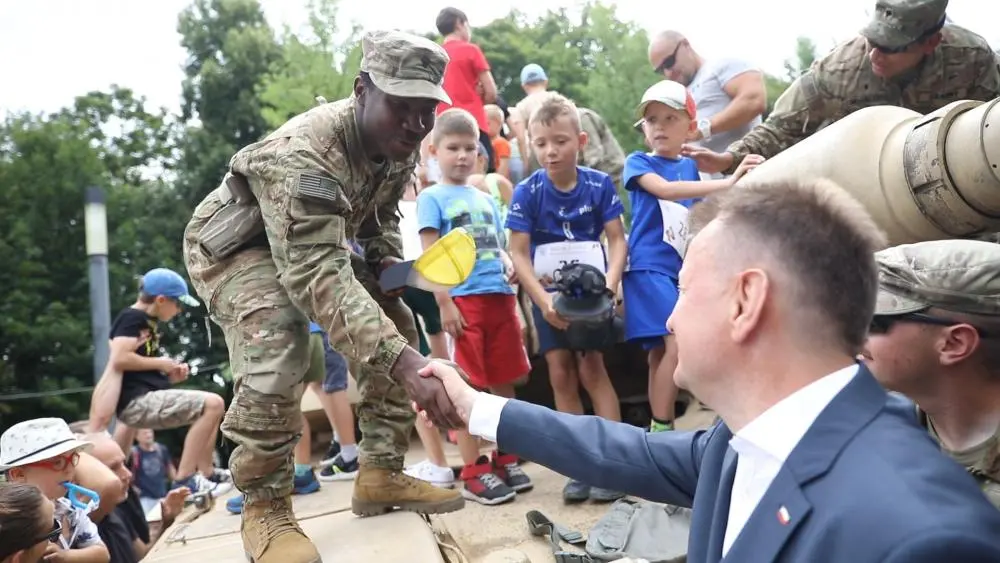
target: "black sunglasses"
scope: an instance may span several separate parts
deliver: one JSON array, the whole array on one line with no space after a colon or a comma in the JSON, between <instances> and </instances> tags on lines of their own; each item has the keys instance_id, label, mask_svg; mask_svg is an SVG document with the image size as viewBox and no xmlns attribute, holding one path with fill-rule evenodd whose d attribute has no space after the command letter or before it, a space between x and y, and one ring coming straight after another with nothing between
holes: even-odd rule
<instances>
[{"instance_id":1,"label":"black sunglasses","mask_svg":"<svg viewBox=\"0 0 1000 563\"><path fill-rule=\"evenodd\" d=\"M33 543L32 545L42 542L44 540L48 542L57 542L61 535L63 530L61 522L58 518L53 518L53 528L44 536Z\"/></svg>"},{"instance_id":2,"label":"black sunglasses","mask_svg":"<svg viewBox=\"0 0 1000 563\"><path fill-rule=\"evenodd\" d=\"M897 315L875 315L870 323L869 334L885 334L889 332L894 324L898 322L905 322L941 326L951 326L962 323L953 319L947 319L916 312ZM987 332L977 327L974 327L982 339L988 336Z\"/></svg>"},{"instance_id":3,"label":"black sunglasses","mask_svg":"<svg viewBox=\"0 0 1000 563\"><path fill-rule=\"evenodd\" d=\"M664 59L654 70L655 73L659 75L671 69L677 63L677 56L680 48L684 45L684 41L681 41L676 47L673 53Z\"/></svg>"}]
</instances>

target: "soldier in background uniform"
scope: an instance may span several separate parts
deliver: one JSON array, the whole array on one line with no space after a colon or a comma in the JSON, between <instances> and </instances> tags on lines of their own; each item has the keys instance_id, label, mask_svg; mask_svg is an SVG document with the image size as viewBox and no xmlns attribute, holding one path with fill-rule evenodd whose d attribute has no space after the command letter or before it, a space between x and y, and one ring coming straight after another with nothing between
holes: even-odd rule
<instances>
[{"instance_id":1,"label":"soldier in background uniform","mask_svg":"<svg viewBox=\"0 0 1000 563\"><path fill-rule=\"evenodd\" d=\"M777 101L768 119L720 153L697 147L689 147L688 155L696 159L702 172L731 174L747 154L758 154L770 158L828 125L861 108L882 105L893 105L926 114L958 100L989 101L1000 96L1000 72L997 58L985 39L961 27L946 22L945 11L949 0L878 0L873 20L860 32L860 36L839 46L792 83Z\"/></svg>"},{"instance_id":2,"label":"soldier in background uniform","mask_svg":"<svg viewBox=\"0 0 1000 563\"><path fill-rule=\"evenodd\" d=\"M996 340L1000 335L1000 245L974 240L944 240L897 246L876 253L880 287L875 314L865 352L866 361L877 379L886 387L904 394L916 403L919 421L944 450L973 474L992 503L1000 509L1000 348Z\"/></svg>"},{"instance_id":3,"label":"soldier in background uniform","mask_svg":"<svg viewBox=\"0 0 1000 563\"><path fill-rule=\"evenodd\" d=\"M290 500L293 480L292 450L299 436L301 383L308 364L308 321L315 320L328 333L331 346L359 366L355 373L362 400L358 407L361 431L360 464L352 500L352 511L361 515L379 514L398 507L423 513L443 513L461 508L465 502L458 492L440 489L405 475L401 470L415 416L409 400L430 407L438 425L457 428L461 423L438 380L417 374L429 362L413 347L417 339L411 313L397 296L382 295L376 279L383 270L403 258L397 206L413 173L421 140L433 128L436 103L450 101L440 84L448 58L440 46L424 38L393 31L367 32L362 41L363 57L352 97L317 107L293 118L266 138L235 153L222 185L197 206L184 234L185 262L194 286L207 305L212 318L224 331L235 381L235 395L221 429L236 445L230 464L235 485L246 494L241 529L244 549L253 563L299 563L320 561L317 550L295 521ZM356 240L364 256L348 250L347 240Z\"/></svg>"},{"instance_id":4,"label":"soldier in background uniform","mask_svg":"<svg viewBox=\"0 0 1000 563\"><path fill-rule=\"evenodd\" d=\"M578 157L578 164L609 174L623 197L623 201L627 201L621 183L625 157L625 153L602 117L596 111L586 108L578 107L581 128L587 135L587 140ZM521 72L521 83L526 95L510 112L509 121L516 136L524 162L524 178L539 169L540 165L532 149L527 126L530 116L549 92L547 75L541 66L532 63L525 66Z\"/></svg>"}]
</instances>

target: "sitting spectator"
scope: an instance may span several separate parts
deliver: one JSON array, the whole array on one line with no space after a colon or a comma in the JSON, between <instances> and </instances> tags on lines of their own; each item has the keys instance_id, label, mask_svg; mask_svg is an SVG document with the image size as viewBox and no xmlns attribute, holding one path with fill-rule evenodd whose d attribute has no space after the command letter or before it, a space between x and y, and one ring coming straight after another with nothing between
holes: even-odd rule
<instances>
[{"instance_id":1,"label":"sitting spectator","mask_svg":"<svg viewBox=\"0 0 1000 563\"><path fill-rule=\"evenodd\" d=\"M88 441L94 445L90 452L81 454L77 473L80 484L101 494L101 505L90 516L97 524L100 536L111 554L111 563L136 563L144 557L159 538L161 533L169 527L183 508L184 500L191 492L185 487L172 490L160 501L161 519L158 524L148 522L139 498L139 491L132 486L132 473L128 467L125 454L107 432L88 435Z\"/></svg>"},{"instance_id":2,"label":"sitting spectator","mask_svg":"<svg viewBox=\"0 0 1000 563\"><path fill-rule=\"evenodd\" d=\"M18 423L11 427L0 436L0 471L5 471L11 482L29 484L39 488L46 497L54 503L54 518L58 521L61 532L46 553L56 554L61 551L74 550L73 557L53 556L52 559L89 563L106 563L109 559L109 552L100 539L96 525L88 518L88 509L75 508L67 496L68 492L66 485L75 481L77 465L81 451L91 445L86 442L77 440L65 422L56 418L41 418Z\"/></svg>"},{"instance_id":3,"label":"sitting spectator","mask_svg":"<svg viewBox=\"0 0 1000 563\"><path fill-rule=\"evenodd\" d=\"M1 483L0 488L0 563L30 563L54 560L44 556L50 553L63 533L61 522L54 515L54 506L37 487L25 484Z\"/></svg>"}]
</instances>

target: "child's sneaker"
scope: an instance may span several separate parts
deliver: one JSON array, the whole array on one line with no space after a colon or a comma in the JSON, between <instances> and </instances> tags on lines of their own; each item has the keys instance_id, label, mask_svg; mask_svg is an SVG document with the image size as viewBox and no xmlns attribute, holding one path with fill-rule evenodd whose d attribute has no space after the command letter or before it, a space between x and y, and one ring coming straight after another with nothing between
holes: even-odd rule
<instances>
[{"instance_id":1,"label":"child's sneaker","mask_svg":"<svg viewBox=\"0 0 1000 563\"><path fill-rule=\"evenodd\" d=\"M294 477L292 494L309 494L318 491L320 487L320 483L317 479L314 471L311 470L302 475L295 475Z\"/></svg>"},{"instance_id":2,"label":"child's sneaker","mask_svg":"<svg viewBox=\"0 0 1000 563\"><path fill-rule=\"evenodd\" d=\"M534 487L531 480L519 465L519 461L518 457L512 454L502 454L497 450L492 451L492 462L495 474L508 486L516 492L522 492L527 491Z\"/></svg>"},{"instance_id":3,"label":"child's sneaker","mask_svg":"<svg viewBox=\"0 0 1000 563\"><path fill-rule=\"evenodd\" d=\"M354 479L359 469L358 458L349 461L344 461L343 456L338 453L330 464L322 469L319 475L319 480L328 482L331 481L346 481Z\"/></svg>"},{"instance_id":4,"label":"child's sneaker","mask_svg":"<svg viewBox=\"0 0 1000 563\"><path fill-rule=\"evenodd\" d=\"M202 493L210 493L213 498L225 493L232 489L232 485L230 482L228 488L223 492L217 492L219 485L213 482L196 472L185 479L173 481L170 488L172 490L182 487L187 487L191 493L192 497L197 494Z\"/></svg>"},{"instance_id":5,"label":"child's sneaker","mask_svg":"<svg viewBox=\"0 0 1000 563\"><path fill-rule=\"evenodd\" d=\"M212 496L219 497L231 491L234 487L230 471L225 469L218 468L214 468L212 475L205 479L214 484L215 486L212 492Z\"/></svg>"},{"instance_id":6,"label":"child's sneaker","mask_svg":"<svg viewBox=\"0 0 1000 563\"><path fill-rule=\"evenodd\" d=\"M425 460L406 468L403 472L408 476L425 481L438 487L450 489L454 487L455 483L455 475L453 471L450 467L445 467L437 466L429 460Z\"/></svg>"},{"instance_id":7,"label":"child's sneaker","mask_svg":"<svg viewBox=\"0 0 1000 563\"><path fill-rule=\"evenodd\" d=\"M462 471L460 477L464 482L462 493L466 499L475 501L485 505L497 505L514 499L517 493L494 473L493 465L487 456L481 455L473 465L465 466Z\"/></svg>"},{"instance_id":8,"label":"child's sneaker","mask_svg":"<svg viewBox=\"0 0 1000 563\"><path fill-rule=\"evenodd\" d=\"M227 511L232 514L241 514L245 498L245 494L239 494L228 499L225 505Z\"/></svg>"},{"instance_id":9,"label":"child's sneaker","mask_svg":"<svg viewBox=\"0 0 1000 563\"><path fill-rule=\"evenodd\" d=\"M341 445L335 441L331 441L329 448L321 459L320 464L320 468L325 468L333 464L337 456L341 450Z\"/></svg>"}]
</instances>

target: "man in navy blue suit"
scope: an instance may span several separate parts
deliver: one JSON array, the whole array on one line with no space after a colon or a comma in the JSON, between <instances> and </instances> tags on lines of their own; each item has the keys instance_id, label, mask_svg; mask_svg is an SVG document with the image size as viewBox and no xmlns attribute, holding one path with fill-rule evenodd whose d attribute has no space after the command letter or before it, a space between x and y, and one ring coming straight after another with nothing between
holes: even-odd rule
<instances>
[{"instance_id":1,"label":"man in navy blue suit","mask_svg":"<svg viewBox=\"0 0 1000 563\"><path fill-rule=\"evenodd\" d=\"M747 185L714 195L690 211L689 223L693 236L679 277L680 298L667 324L677 341L679 360L675 381L720 415L722 421L706 431L648 434L642 429L589 416L577 416L473 391L450 366L435 362L423 374L441 378L448 393L472 433L497 442L498 447L583 481L651 500L694 508L687 555L690 563L741 562L1000 562L1000 517L965 470L943 455L927 434L914 424L911 407L887 395L866 368L854 362L865 342L876 301L877 273L873 252L885 246L885 238L859 203L835 184L820 180L787 184Z\"/></svg>"}]
</instances>

